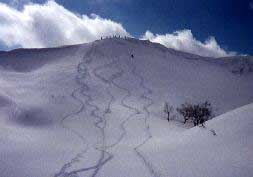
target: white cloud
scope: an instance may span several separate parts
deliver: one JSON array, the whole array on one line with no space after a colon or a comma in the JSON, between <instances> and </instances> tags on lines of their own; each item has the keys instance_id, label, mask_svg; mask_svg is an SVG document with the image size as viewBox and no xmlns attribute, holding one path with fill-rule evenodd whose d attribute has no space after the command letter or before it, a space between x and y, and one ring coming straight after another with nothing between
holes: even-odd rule
<instances>
[{"instance_id":1,"label":"white cloud","mask_svg":"<svg viewBox=\"0 0 253 177\"><path fill-rule=\"evenodd\" d=\"M102 36L118 35L125 36L131 36L123 27L120 23L115 22L109 19L105 19L95 14L89 15L91 16L76 14L66 9L52 0L47 2L44 4L40 4L26 3L30 0L13 0L14 5L8 5L0 2L0 42L10 48L14 48L18 46L26 48L49 47L74 44L88 42L98 39ZM219 46L214 37L211 37L203 43L194 38L190 30L183 30L170 34L160 35L154 34L148 31L143 35L141 39L148 39L153 42L161 43L167 47L192 53L204 56L220 57L224 56L235 55L235 52L227 52ZM23 9L16 8L14 4L20 4L21 2ZM100 2L105 0L96 0ZM120 0L112 0L116 2Z\"/></svg>"},{"instance_id":2,"label":"white cloud","mask_svg":"<svg viewBox=\"0 0 253 177\"><path fill-rule=\"evenodd\" d=\"M236 55L236 53L234 52L228 52L221 48L213 36L209 38L203 43L194 38L193 33L192 35L191 30L180 30L182 31L177 31L171 34L160 35L158 34L154 35L152 32L148 31L143 35L141 39L147 39L153 42L159 43L169 48L171 48L191 53L209 57L220 57Z\"/></svg>"},{"instance_id":3,"label":"white cloud","mask_svg":"<svg viewBox=\"0 0 253 177\"><path fill-rule=\"evenodd\" d=\"M26 48L29 47L50 47L62 45L74 44L93 41L101 37L101 36L116 35L129 36L129 35L122 25L111 20L102 18L94 14L90 16L76 14L66 9L62 6L53 1L49 1L43 5L37 4L25 4L22 10L18 10L6 4L0 3L0 40L9 47L16 46L18 45Z\"/></svg>"}]
</instances>

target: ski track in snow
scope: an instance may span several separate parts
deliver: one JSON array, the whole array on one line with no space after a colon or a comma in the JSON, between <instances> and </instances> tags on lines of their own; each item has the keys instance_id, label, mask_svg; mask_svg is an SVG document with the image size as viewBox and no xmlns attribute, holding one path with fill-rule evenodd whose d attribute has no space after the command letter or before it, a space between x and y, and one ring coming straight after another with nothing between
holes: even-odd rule
<instances>
[{"instance_id":1,"label":"ski track in snow","mask_svg":"<svg viewBox=\"0 0 253 177\"><path fill-rule=\"evenodd\" d=\"M96 113L100 111L100 109L97 105L92 103L94 101L91 96L88 95L84 93L84 91L88 91L89 89L88 85L85 84L85 81L84 81L79 84L81 84L86 88L80 93L84 96L88 97L88 99L85 103L89 106L93 108L94 109L90 112L90 116L91 116L98 120L96 122L95 120L94 126L98 129L100 130L102 140L101 145L103 147L94 147L96 150L100 152L100 156L98 161L95 166L86 168L80 169L73 171L72 170L72 174L75 174L93 169L94 169L93 173L92 173L91 177L95 177L103 165L108 161L113 158L113 155L106 151L105 148L105 143L106 139L105 135L105 131L104 129L106 125L106 121L105 114L104 114L101 116L100 116ZM92 63L92 57L89 57L89 56L93 51L93 46L92 46L90 51L88 51L88 52L84 58L84 62L81 63L81 67L83 65L85 69L86 64L88 64ZM108 107L110 108L113 98L112 97L107 106ZM91 72L94 73L94 71ZM107 155L108 157L105 156ZM86 59L87 57L87 61Z\"/></svg>"},{"instance_id":2,"label":"ski track in snow","mask_svg":"<svg viewBox=\"0 0 253 177\"><path fill-rule=\"evenodd\" d=\"M101 111L98 105L91 103L95 100L87 93L90 89L86 83L85 79L90 76L87 65L92 63L93 59L90 55L95 52L92 45L90 49L85 55L82 61L78 64L77 68L77 72L76 81L80 87L76 89L72 92L71 97L80 103L80 108L76 111L66 116L62 119L62 123L63 127L70 131L80 138L85 147L83 151L79 153L69 162L63 165L59 173L58 173L53 177L77 177L78 173L82 173L86 171L94 170L91 175L91 177L95 177L99 171L102 167L104 165L113 158L113 154L109 153L106 149L112 148L118 145L123 139L127 132L125 128L125 124L132 118L137 115L143 113L139 109L130 105L126 103L129 98L133 96L130 90L126 88L121 86L114 81L123 76L125 71L119 66L119 61L115 59L108 63L97 67L90 72L103 83L106 87L106 91L110 98L109 102L107 104L107 109L110 110L112 104L115 100L115 97L110 92L109 88L113 86L123 91L127 94L120 100L120 105L133 112L127 118L120 123L120 128L122 132L117 140L112 144L106 146L105 128L107 123L106 120L106 109L101 117L97 113ZM93 147L100 152L100 156L97 163L93 166L74 170L66 173L67 169L71 167L73 163L77 163L82 156L87 152L88 146L85 139L81 134L74 130L64 125L64 121L74 116L79 114L85 110L85 106L93 108L89 115L93 117L98 121L95 121L94 126L100 130L102 140L101 147ZM148 122L148 118L150 117L150 112L148 108L154 104L154 101L148 95L152 95L152 90L144 85L144 79L141 75L136 72L136 67L131 60L127 62L130 68L131 67L131 74L140 80L140 86L144 91L140 98L144 99L148 102L143 105L142 109L145 114L144 119L145 128L144 130L147 137L139 144L133 148L135 152L149 171L151 175L155 177L159 177L161 175L154 168L151 162L149 162L140 150L142 146L146 144L152 137L152 136ZM97 73L106 68L111 68L115 64L119 72L114 73L110 78L106 78ZM77 92L78 93L87 98L84 102L76 96Z\"/></svg>"},{"instance_id":3,"label":"ski track in snow","mask_svg":"<svg viewBox=\"0 0 253 177\"><path fill-rule=\"evenodd\" d=\"M94 101L90 95L84 93L84 92L89 90L89 86L85 83L84 79L86 78L81 73L81 80L79 80L78 84L82 86L82 89L80 93L84 96L88 98L85 102L86 105L91 107L94 109L90 112L90 116L91 116L97 119L97 120L94 124L96 128L100 129L101 134L102 138L102 147L95 147L95 149L101 152L100 158L99 159L95 166L75 170L68 173L68 177L69 176L77 175L79 173L94 169L94 171L91 176L91 177L95 177L103 165L113 158L113 155L106 151L107 147L105 145L105 130L104 130L106 126L106 114L105 110L102 116L100 116L95 113L100 111L100 109L97 105L90 103ZM123 74L121 73L117 73L113 75L113 77L108 80L107 80L98 74L97 73L98 70L108 67L112 63L101 66L97 67L98 68L93 69L92 73L105 84L111 83L113 80L121 76ZM88 57L94 52L92 46L91 49L87 52L85 57L84 58L85 61L80 63L78 67L78 73L80 73L83 71L87 72L86 64L88 64L92 63L92 57ZM111 105L114 100L115 100L114 96L110 93L109 88L108 86L106 89L107 94L110 96L110 101L108 102L107 109L111 110ZM104 156L108 155L108 157ZM87 75L86 73L85 76Z\"/></svg>"},{"instance_id":4,"label":"ski track in snow","mask_svg":"<svg viewBox=\"0 0 253 177\"><path fill-rule=\"evenodd\" d=\"M144 145L152 138L152 134L151 134L149 125L148 121L148 117L149 119L151 113L150 112L148 108L152 106L154 103L153 99L147 96L152 94L152 90L146 86L144 84L144 79L141 75L136 72L136 67L132 61L135 59L132 59L129 63L132 67L132 74L139 78L140 82L140 87L143 88L144 91L140 98L144 99L148 101L142 108L145 113L144 120L145 127L146 139L134 148L135 151L139 158L142 159L143 162L149 171L151 175L155 177L159 177L161 176L157 170L156 171L152 164L152 163L148 161L142 153L141 154L140 148Z\"/></svg>"},{"instance_id":5,"label":"ski track in snow","mask_svg":"<svg viewBox=\"0 0 253 177\"><path fill-rule=\"evenodd\" d=\"M140 114L140 111L136 108L132 107L126 103L126 100L132 96L131 91L126 88L122 87L115 82L116 79L122 77L123 74L124 76L124 70L119 66L119 62L116 61L118 60L113 60L113 61L100 67L96 68L94 75L99 78L106 84L110 84L110 86L114 86L119 89L124 91L127 94L120 100L120 104L124 107L129 110L134 111L134 113L129 116L124 120L120 123L120 127L122 131L122 132L116 142L110 145L107 145L106 148L112 148L119 144L122 140L126 134L127 132L124 126L130 118L131 118L135 115ZM119 71L113 74L109 79L105 78L97 73L98 71L107 67L112 67L113 65L117 65L116 66ZM110 87L107 87L107 91L110 96L113 97L109 91L108 88Z\"/></svg>"},{"instance_id":6,"label":"ski track in snow","mask_svg":"<svg viewBox=\"0 0 253 177\"><path fill-rule=\"evenodd\" d=\"M76 96L76 93L81 93L85 89L85 85L82 85L80 83L81 81L79 80L86 78L87 74L87 71L81 68L81 63L79 63L77 67L77 70L78 74L76 77L76 82L81 86L73 91L71 95L71 97L75 100L80 104L80 108L76 111L67 115L61 120L61 124L63 127L64 128L76 135L82 142L85 148L82 152L78 153L71 161L63 165L63 166L58 173L54 175L54 177L69 176L70 176L68 172L66 172L67 169L71 167L73 163L79 162L79 158L80 158L87 152L88 148L88 146L85 139L81 134L65 125L64 122L68 119L72 118L72 117L77 115L84 111L85 107L85 106L82 100Z\"/></svg>"},{"instance_id":7,"label":"ski track in snow","mask_svg":"<svg viewBox=\"0 0 253 177\"><path fill-rule=\"evenodd\" d=\"M122 133L119 138L118 141L111 145L110 147L117 145L121 140L122 142L122 140L127 133L126 128L125 130L125 125L130 119L139 114L141 114L140 110L136 109L138 108L133 107L130 105L126 103L128 98L132 97L133 95L130 90L121 86L112 80L112 84L117 88L122 90L126 92L126 95L121 99L120 104L120 105L124 107L132 112L134 112L128 116L125 120L120 123L120 127L122 131ZM119 69L119 73L124 73L123 69L118 65L120 64L117 64L117 68Z\"/></svg>"},{"instance_id":8,"label":"ski track in snow","mask_svg":"<svg viewBox=\"0 0 253 177\"><path fill-rule=\"evenodd\" d=\"M96 147L95 149L101 152L101 155L98 163L94 166L71 171L72 172L67 172L66 170L71 167L73 163L79 162L79 158L80 158L87 152L88 148L88 146L85 139L81 134L65 125L64 122L68 119L72 118L74 116L79 114L84 111L85 107L85 104L88 105L94 108L93 112L92 110L90 114L90 115L96 118L98 118L98 122L95 122L95 126L101 130L102 138L102 143L104 147L104 142L105 140L103 127L99 127L99 123L103 122L103 118L96 115L95 112L100 110L99 109L96 105L90 104L93 100L89 95L85 94L84 93L84 92L89 90L88 86L85 82L86 77L89 76L88 69L85 65L92 62L92 58L88 57L89 60L83 61L80 62L77 67L77 72L76 81L79 86L80 84L80 87L76 89L72 92L71 97L79 103L80 103L80 107L78 110L71 113L62 118L61 123L63 127L64 128L71 132L81 139L82 143L84 144L85 148L82 152L80 152L69 162L63 165L59 172L54 175L54 177L70 177L77 176L78 173L94 169L95 170L93 173L92 177L95 176L98 171L102 165L106 163L108 160L112 158L112 157L108 152L109 156L109 157L103 161L105 154L105 152L102 146L102 150ZM85 101L85 103L81 99L76 96L77 92L89 99ZM89 56L93 51L93 45L92 45L90 50L86 53L86 56ZM86 57L82 58L85 59Z\"/></svg>"},{"instance_id":9,"label":"ski track in snow","mask_svg":"<svg viewBox=\"0 0 253 177\"><path fill-rule=\"evenodd\" d=\"M151 133L149 129L149 125L147 120L150 115L150 111L147 109L154 104L154 101L146 95L145 96L145 92L147 92L147 94L152 94L152 90L144 85L144 78L140 75L136 73L136 68L131 62L130 67L132 67L132 71L131 71L133 75L140 79L140 87L143 88L144 92L141 96L142 99L146 99L148 102L147 104L143 106L143 110L146 114L144 118L145 130L147 137L146 139L134 148L134 149L137 154L139 158L141 158L145 165L148 169L151 174L156 177L161 176L154 168L150 162L148 162L148 161L140 151L139 149L152 138L152 137ZM118 64L114 60L112 62L104 65L95 69L94 71L94 75L99 78L105 83L108 84L112 84L118 88L123 90L128 94L126 95L125 95L121 101L121 105L126 108L131 110L135 112L129 116L128 117L128 118L121 122L120 126L123 133L120 136L116 142L111 145L106 147L112 148L117 145L123 139L127 132L124 125L132 118L136 115L141 113L140 110L125 103L126 100L132 96L133 96L130 91L126 88L120 86L114 82L115 77L116 77L123 74L125 72L117 65L118 70L119 68L119 73L116 73L111 79L107 79L102 76L98 74L97 75L98 70L105 69L103 68L109 67L115 64Z\"/></svg>"},{"instance_id":10,"label":"ski track in snow","mask_svg":"<svg viewBox=\"0 0 253 177\"><path fill-rule=\"evenodd\" d=\"M119 70L121 71L115 73L109 78L108 79L98 74L98 71L104 69L108 67L110 68L112 66L116 63L116 60L113 60L113 61L109 63L96 68L93 72L94 75L101 80L104 84L108 85L110 85L106 87L106 91L108 95L109 95L111 99L109 104L107 108L107 110L110 110L111 109L111 105L114 100L115 102L115 97L112 95L109 89L111 86L112 88L113 82L114 80L120 77L124 74L123 70ZM115 146L121 141L122 137L120 136L119 140L118 140L114 143L110 145L106 145L105 148L111 148Z\"/></svg>"}]
</instances>

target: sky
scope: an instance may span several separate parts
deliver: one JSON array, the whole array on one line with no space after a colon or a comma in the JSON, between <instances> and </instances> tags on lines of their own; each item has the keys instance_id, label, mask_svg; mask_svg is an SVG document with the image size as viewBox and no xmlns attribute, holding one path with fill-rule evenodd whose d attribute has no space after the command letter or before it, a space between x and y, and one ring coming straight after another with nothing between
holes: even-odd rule
<instances>
[{"instance_id":1,"label":"sky","mask_svg":"<svg viewBox=\"0 0 253 177\"><path fill-rule=\"evenodd\" d=\"M0 0L0 50L9 50L14 48L23 47L25 48L50 47L88 42L93 41L102 37L113 35L129 36L141 39L147 39L153 42L161 43L167 47L176 49L205 56L216 57L221 57L235 55L253 55L253 0L57 0L53 1L37 0Z\"/></svg>"}]
</instances>

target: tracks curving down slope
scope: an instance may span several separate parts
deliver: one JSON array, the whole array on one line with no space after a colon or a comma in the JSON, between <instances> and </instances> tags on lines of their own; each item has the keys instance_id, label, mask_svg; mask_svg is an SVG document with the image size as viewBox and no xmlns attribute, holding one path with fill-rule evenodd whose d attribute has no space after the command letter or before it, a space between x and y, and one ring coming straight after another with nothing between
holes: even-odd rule
<instances>
[{"instance_id":1,"label":"tracks curving down slope","mask_svg":"<svg viewBox=\"0 0 253 177\"><path fill-rule=\"evenodd\" d=\"M112 148L118 145L122 140L127 133L125 125L129 120L139 114L144 114L144 121L145 127L144 131L145 131L146 138L134 147L134 151L149 171L152 176L156 177L160 176L153 166L151 162L149 162L140 149L144 145L152 138L148 121L150 114L149 108L154 104L154 102L151 97L147 96L152 94L152 90L144 84L144 79L141 75L136 72L136 67L132 61L129 61L128 64L131 69L131 74L140 80L140 86L143 90L143 94L139 98L146 100L144 105L142 106L141 110L127 103L127 101L129 98L134 96L129 89L122 86L116 82L117 79L123 76L125 72L120 66L119 59L115 59L108 63L102 65L95 68L90 71L88 65L92 64L93 60L92 53L96 51L92 45L90 49L86 54L81 62L77 65L77 70L76 83L80 86L72 91L71 97L79 103L80 107L75 111L69 114L63 118L61 122L63 127L70 131L78 137L82 142L84 147L82 151L77 154L71 161L63 165L59 172L53 176L56 177L78 177L78 174L88 171L92 171L90 176L95 177L104 165L113 158L113 154L107 151ZM79 162L80 160L87 151L89 146L86 142L85 138L78 132L68 127L65 123L66 120L70 119L84 111L84 109L89 107L91 111L90 111L89 115L94 118L94 127L99 130L100 134L98 144L92 147L100 153L98 161L93 166L76 169L69 172L66 171L75 163ZM121 132L119 136L115 142L109 145L106 144L106 139L105 130L107 122L106 118L107 110L111 110L112 103L116 100L114 95L112 94L110 90L113 86L114 87L123 91L126 93L120 101L120 105L125 108L132 112L129 116L120 123ZM106 110L102 110L98 105L93 102L95 101L89 93L90 89L86 79L92 75L93 75L105 85L106 89L106 93L110 98L106 104ZM114 73L108 78L107 78L102 75L98 73L106 68L110 68L115 65L118 71ZM87 99L84 100L78 97L78 95Z\"/></svg>"},{"instance_id":2,"label":"tracks curving down slope","mask_svg":"<svg viewBox=\"0 0 253 177\"><path fill-rule=\"evenodd\" d=\"M72 172L67 172L67 169L71 167L73 163L75 163L79 162L79 159L87 152L88 148L88 144L86 143L86 139L77 131L68 127L65 123L66 120L70 119L84 111L85 107L84 102L78 97L77 96L78 92L80 94L86 89L86 85L82 84L82 80L84 80L88 75L87 69L84 67L82 67L82 63L84 62L80 62L77 67L77 73L78 73L75 78L77 84L81 86L73 90L72 94L71 92L71 97L75 100L80 104L80 107L75 111L69 114L62 118L61 123L62 127L73 133L75 135L80 139L85 148L80 152L69 162L63 165L59 172L54 175L54 177L70 176L74 173Z\"/></svg>"},{"instance_id":3,"label":"tracks curving down slope","mask_svg":"<svg viewBox=\"0 0 253 177\"><path fill-rule=\"evenodd\" d=\"M151 175L155 177L159 177L161 176L157 170L154 167L151 162L150 163L141 151L140 148L148 142L152 137L151 130L150 132L150 127L148 122L148 118L149 118L151 114L149 110L149 106L150 108L154 103L153 99L148 96L152 94L152 90L145 85L143 76L136 72L136 67L133 62L133 60L129 62L129 65L132 66L132 74L139 78L140 82L140 86L144 91L140 98L146 100L147 102L148 103L144 104L142 108L145 113L144 119L145 129L146 138L139 144L134 148L134 150L140 159L142 159L143 162L149 171Z\"/></svg>"}]
</instances>

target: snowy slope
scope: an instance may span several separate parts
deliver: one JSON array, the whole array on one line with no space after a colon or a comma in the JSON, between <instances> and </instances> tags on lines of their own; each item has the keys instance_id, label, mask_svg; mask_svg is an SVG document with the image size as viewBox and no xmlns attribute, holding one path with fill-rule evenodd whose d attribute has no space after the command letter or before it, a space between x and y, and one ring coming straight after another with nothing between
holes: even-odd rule
<instances>
[{"instance_id":1,"label":"snowy slope","mask_svg":"<svg viewBox=\"0 0 253 177\"><path fill-rule=\"evenodd\" d=\"M182 166L176 162L174 151L178 146L183 151L181 145L177 140L186 136L187 132L194 132L196 128L188 131L186 126L177 121L167 123L162 112L163 105L166 100L175 107L186 101L191 102L196 102L208 100L213 104L215 113L217 115L253 102L253 85L252 58L247 57L247 62L243 66L248 68L239 74L232 69L242 66L235 57L234 60L206 58L169 49L158 44L132 39L106 39L87 44L50 49L19 49L8 52L0 52L0 165L1 177L65 177L82 176L138 177L178 175L182 177L189 174L193 167ZM239 161L238 169L234 174L244 174L243 169L249 170L247 174L253 174L243 162ZM222 173L210 174L211 167L206 176L221 176ZM195 159L195 163L203 162L201 157ZM185 166L189 161L188 154L184 154L186 159ZM253 140L250 132L246 139ZM236 146L230 151L236 153ZM222 164L227 170L229 164ZM223 175L233 174L233 170ZM175 119L181 120L176 113ZM196 135L193 133L188 133L191 137ZM253 110L249 105L248 112ZM204 163L199 164L203 164L203 168L207 169ZM167 159L168 155L174 158ZM132 53L135 58L130 58ZM239 123L238 129L242 128ZM248 162L253 159L249 157Z\"/></svg>"},{"instance_id":2,"label":"snowy slope","mask_svg":"<svg viewBox=\"0 0 253 177\"><path fill-rule=\"evenodd\" d=\"M253 104L250 104L227 113L207 122L206 128L198 127L193 128L175 136L173 139L165 138L163 140L156 143L147 143L143 149L149 162L158 159L161 160L154 163L155 167L159 168L162 176L167 176L180 177L184 176L191 177L216 176L229 177L233 176L244 177L251 177L253 173L252 167L253 165L252 151L253 147L253 120L252 116L253 112ZM212 134L214 130L216 135Z\"/></svg>"}]
</instances>

